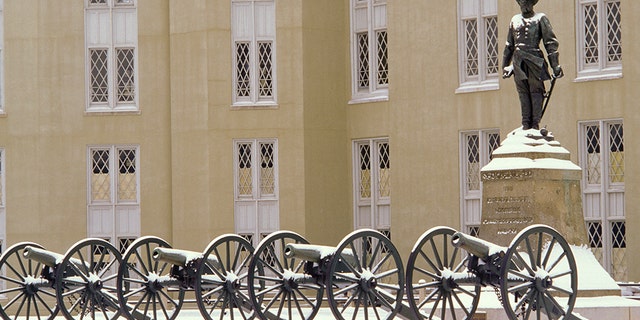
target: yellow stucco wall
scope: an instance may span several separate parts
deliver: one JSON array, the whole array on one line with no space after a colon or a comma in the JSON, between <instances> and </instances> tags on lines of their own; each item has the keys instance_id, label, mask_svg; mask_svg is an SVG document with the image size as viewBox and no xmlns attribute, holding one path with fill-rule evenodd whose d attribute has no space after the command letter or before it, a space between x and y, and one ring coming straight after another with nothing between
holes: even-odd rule
<instances>
[{"instance_id":1,"label":"yellow stucco wall","mask_svg":"<svg viewBox=\"0 0 640 320\"><path fill-rule=\"evenodd\" d=\"M388 1L389 101L351 104L349 1L276 0L277 107L248 110L232 107L232 76L230 20L230 0L138 0L139 114L86 114L85 109L84 7L80 0L4 0L4 115L0 115L0 146L6 150L7 242L30 241L41 243L50 249L62 251L87 234L87 145L140 144L141 233L164 237L175 247L200 250L217 235L234 231L233 209L233 140L244 138L278 138L280 228L302 233L313 243L336 244L353 229L352 140L388 136L392 162L391 185L392 238L405 261L412 245L423 231L440 224L460 229L459 132L463 130L498 128L503 136L519 125L519 107L512 79L500 80L498 90L458 94L457 1ZM640 236L631 231L640 228L640 202L633 196L640 191L637 138L638 64L632 58L640 55L640 42L635 40L633 13L640 11L640 2L622 0L624 77L616 80L576 82L575 2L541 1L535 9L548 14L560 41L560 60L566 75L559 81L544 122L577 162L577 122L582 120L622 118L627 129L625 174L627 241L630 250L640 245ZM519 11L514 1L498 1L500 59L510 17ZM629 268L629 280L640 280L640 268ZM629 266L640 264L640 256L628 255Z\"/></svg>"}]
</instances>

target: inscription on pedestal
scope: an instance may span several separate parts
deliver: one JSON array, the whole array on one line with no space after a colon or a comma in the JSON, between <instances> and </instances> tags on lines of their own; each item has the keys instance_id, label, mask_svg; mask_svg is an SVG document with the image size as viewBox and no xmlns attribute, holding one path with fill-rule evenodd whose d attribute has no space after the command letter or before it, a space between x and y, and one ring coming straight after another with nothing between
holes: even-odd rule
<instances>
[{"instance_id":1,"label":"inscription on pedestal","mask_svg":"<svg viewBox=\"0 0 640 320\"><path fill-rule=\"evenodd\" d=\"M496 235L500 238L511 238L523 228L533 223L535 219L531 216L525 214L525 208L531 205L532 199L527 195L509 195L507 196L487 197L485 201L485 209L483 215L481 231L482 235L486 235L492 237ZM514 193L514 185L502 185L502 190L503 194ZM508 177L507 180L511 180L515 176L524 176L520 175L505 174L500 177Z\"/></svg>"}]
</instances>

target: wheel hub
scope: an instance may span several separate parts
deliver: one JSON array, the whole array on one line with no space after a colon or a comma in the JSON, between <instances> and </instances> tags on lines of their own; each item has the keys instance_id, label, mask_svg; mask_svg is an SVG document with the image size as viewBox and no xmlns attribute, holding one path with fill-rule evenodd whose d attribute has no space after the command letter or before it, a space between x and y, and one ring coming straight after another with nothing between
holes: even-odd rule
<instances>
[{"instance_id":1,"label":"wheel hub","mask_svg":"<svg viewBox=\"0 0 640 320\"><path fill-rule=\"evenodd\" d=\"M363 272L360 279L360 285L362 289L366 292L372 292L377 286L377 280L375 277L375 275L368 270L363 270Z\"/></svg>"}]
</instances>

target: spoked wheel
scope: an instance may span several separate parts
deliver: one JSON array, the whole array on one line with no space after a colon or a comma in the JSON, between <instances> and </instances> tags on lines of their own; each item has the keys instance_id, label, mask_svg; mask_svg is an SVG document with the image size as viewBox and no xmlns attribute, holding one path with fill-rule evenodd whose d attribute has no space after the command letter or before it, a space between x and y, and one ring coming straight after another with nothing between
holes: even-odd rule
<instances>
[{"instance_id":1,"label":"spoked wheel","mask_svg":"<svg viewBox=\"0 0 640 320\"><path fill-rule=\"evenodd\" d=\"M425 232L415 244L408 259L406 281L407 295L411 308L418 318L432 319L437 316L441 319L471 319L477 308L481 291L481 285L475 275L467 272L468 263L470 256L462 256L460 250L452 245L452 237L456 230L446 227L435 227Z\"/></svg>"},{"instance_id":2,"label":"spoked wheel","mask_svg":"<svg viewBox=\"0 0 640 320\"><path fill-rule=\"evenodd\" d=\"M58 311L56 300L55 289L53 289L52 275L50 274L51 268L35 261L25 258L23 254L24 249L28 247L43 249L39 244L28 242L22 242L14 245L7 249L0 258L0 296L6 296L8 299L0 299L0 314L3 319L53 319Z\"/></svg>"},{"instance_id":3,"label":"spoked wheel","mask_svg":"<svg viewBox=\"0 0 640 320\"><path fill-rule=\"evenodd\" d=\"M204 259L199 268L195 284L195 295L200 312L205 320L222 319L225 315L229 315L231 319L250 319L254 317L253 306L249 297L247 281L249 264L253 256L254 248L247 240L240 236L232 234L227 234L216 238L208 245L203 254Z\"/></svg>"},{"instance_id":4,"label":"spoked wheel","mask_svg":"<svg viewBox=\"0 0 640 320\"><path fill-rule=\"evenodd\" d=\"M158 247L171 248L170 244L160 238L152 236L144 236L130 244L123 257L123 262L118 270L117 283L118 300L122 309L122 315L129 319L141 319L145 318L156 319L175 319L180 311L184 298L184 291L179 285L169 286L173 280L169 273L173 264L153 260L153 250Z\"/></svg>"},{"instance_id":5,"label":"spoked wheel","mask_svg":"<svg viewBox=\"0 0 640 320\"><path fill-rule=\"evenodd\" d=\"M287 231L280 231L271 234L261 241L254 253L254 257L249 265L248 283L249 287L249 294L257 316L262 319L312 319L320 308L324 289L315 279L303 272L306 261L294 258L286 258L284 254L286 245L290 243L308 244L308 241L298 234Z\"/></svg>"},{"instance_id":6,"label":"spoked wheel","mask_svg":"<svg viewBox=\"0 0 640 320\"><path fill-rule=\"evenodd\" d=\"M90 238L78 242L68 250L62 261L59 265L56 272L56 294L59 307L67 319L117 319L121 314L117 296L116 280L118 270L122 261L122 257L119 251L107 241L100 239Z\"/></svg>"},{"instance_id":7,"label":"spoked wheel","mask_svg":"<svg viewBox=\"0 0 640 320\"><path fill-rule=\"evenodd\" d=\"M395 247L387 237L375 230L364 229L355 231L348 235L340 242L330 263L329 274L326 279L327 297L332 311L336 319L392 319L401 310L404 285L404 271L401 259Z\"/></svg>"},{"instance_id":8,"label":"spoked wheel","mask_svg":"<svg viewBox=\"0 0 640 320\"><path fill-rule=\"evenodd\" d=\"M556 230L544 225L534 225L522 230L512 242L504 258L501 268L501 296L505 310L510 319L529 319L530 315L537 319L563 319L568 318L572 311L577 297L577 270L575 260L571 249L566 241Z\"/></svg>"}]
</instances>

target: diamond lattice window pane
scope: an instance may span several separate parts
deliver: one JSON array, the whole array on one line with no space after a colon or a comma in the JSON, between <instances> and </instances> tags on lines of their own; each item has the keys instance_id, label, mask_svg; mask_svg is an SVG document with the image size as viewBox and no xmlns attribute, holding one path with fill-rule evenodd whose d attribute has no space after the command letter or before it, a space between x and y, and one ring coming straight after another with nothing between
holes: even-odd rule
<instances>
[{"instance_id":1,"label":"diamond lattice window pane","mask_svg":"<svg viewBox=\"0 0 640 320\"><path fill-rule=\"evenodd\" d=\"M601 222L593 222L589 221L591 222L587 222L587 226L588 236L591 249L592 248L602 248L602 226Z\"/></svg>"},{"instance_id":2,"label":"diamond lattice window pane","mask_svg":"<svg viewBox=\"0 0 640 320\"><path fill-rule=\"evenodd\" d=\"M468 226L468 234L474 237L479 237L479 230L480 230L479 226Z\"/></svg>"},{"instance_id":3,"label":"diamond lattice window pane","mask_svg":"<svg viewBox=\"0 0 640 320\"><path fill-rule=\"evenodd\" d=\"M275 182L274 159L274 147L273 143L264 143L260 145L261 162L260 167L260 191L262 195L273 195L275 192Z\"/></svg>"},{"instance_id":4,"label":"diamond lattice window pane","mask_svg":"<svg viewBox=\"0 0 640 320\"><path fill-rule=\"evenodd\" d=\"M104 103L108 102L108 53L107 49L90 49L90 101L96 103Z\"/></svg>"},{"instance_id":5,"label":"diamond lattice window pane","mask_svg":"<svg viewBox=\"0 0 640 320\"><path fill-rule=\"evenodd\" d=\"M600 144L600 133L599 126L595 125L585 127L586 133L587 166L586 170L587 178L587 182L590 184L600 184L601 178L601 167Z\"/></svg>"},{"instance_id":6,"label":"diamond lattice window pane","mask_svg":"<svg viewBox=\"0 0 640 320\"><path fill-rule=\"evenodd\" d=\"M388 85L388 61L387 57L388 53L387 44L387 31L380 31L376 33L377 45L377 77L378 85Z\"/></svg>"},{"instance_id":7,"label":"diamond lattice window pane","mask_svg":"<svg viewBox=\"0 0 640 320\"><path fill-rule=\"evenodd\" d=\"M118 168L119 172L118 179L118 201L137 201L137 188L136 163L136 149L121 149L117 151L119 155Z\"/></svg>"},{"instance_id":8,"label":"diamond lattice window pane","mask_svg":"<svg viewBox=\"0 0 640 320\"><path fill-rule=\"evenodd\" d=\"M583 15L584 19L584 32L585 36L584 41L584 64L593 64L598 63L599 56L598 45L598 23L597 4L584 5Z\"/></svg>"},{"instance_id":9,"label":"diamond lattice window pane","mask_svg":"<svg viewBox=\"0 0 640 320\"><path fill-rule=\"evenodd\" d=\"M109 150L91 150L92 164L91 187L91 199L94 201L110 201L111 188L110 190L111 183L109 167Z\"/></svg>"},{"instance_id":10,"label":"diamond lattice window pane","mask_svg":"<svg viewBox=\"0 0 640 320\"><path fill-rule=\"evenodd\" d=\"M475 134L471 135L467 135L467 175L466 180L467 190L480 190L480 165L479 142L479 136Z\"/></svg>"},{"instance_id":11,"label":"diamond lattice window pane","mask_svg":"<svg viewBox=\"0 0 640 320\"><path fill-rule=\"evenodd\" d=\"M498 148L500 145L500 135L497 133L490 133L488 137L488 149L489 158L492 159L492 155L494 150Z\"/></svg>"},{"instance_id":12,"label":"diamond lattice window pane","mask_svg":"<svg viewBox=\"0 0 640 320\"><path fill-rule=\"evenodd\" d=\"M611 222L612 250L611 260L612 266L612 275L614 279L621 281L626 280L627 276L627 268L626 245L626 225L624 221Z\"/></svg>"},{"instance_id":13,"label":"diamond lattice window pane","mask_svg":"<svg viewBox=\"0 0 640 320\"><path fill-rule=\"evenodd\" d=\"M134 49L129 48L121 49L116 49L116 61L117 71L116 75L117 95L117 102L134 102L135 98L134 59Z\"/></svg>"},{"instance_id":14,"label":"diamond lattice window pane","mask_svg":"<svg viewBox=\"0 0 640 320\"><path fill-rule=\"evenodd\" d=\"M359 145L359 155L360 183L359 189L360 193L360 197L363 199L370 198L371 196L371 177L370 170L371 172L370 153L370 147L368 144Z\"/></svg>"},{"instance_id":15,"label":"diamond lattice window pane","mask_svg":"<svg viewBox=\"0 0 640 320\"><path fill-rule=\"evenodd\" d=\"M379 162L379 197L389 197L391 192L390 177L390 170L389 147L389 143L380 143L378 146L379 156L378 154Z\"/></svg>"},{"instance_id":16,"label":"diamond lattice window pane","mask_svg":"<svg viewBox=\"0 0 640 320\"><path fill-rule=\"evenodd\" d=\"M479 71L478 61L478 42L477 19L464 20L465 34L465 44L466 48L465 53L465 68L467 76L477 76Z\"/></svg>"},{"instance_id":17,"label":"diamond lattice window pane","mask_svg":"<svg viewBox=\"0 0 640 320\"><path fill-rule=\"evenodd\" d=\"M252 185L252 181L253 181L251 165L252 153L252 145L249 143L243 143L238 145L238 194L242 196L251 196L253 192Z\"/></svg>"},{"instance_id":18,"label":"diamond lattice window pane","mask_svg":"<svg viewBox=\"0 0 640 320\"><path fill-rule=\"evenodd\" d=\"M621 22L620 5L620 1L611 1L606 4L607 32L607 62L616 62L622 60L621 31Z\"/></svg>"},{"instance_id":19,"label":"diamond lattice window pane","mask_svg":"<svg viewBox=\"0 0 640 320\"><path fill-rule=\"evenodd\" d=\"M237 42L236 45L236 96L241 97L249 97L251 92L250 77L250 44L247 42Z\"/></svg>"},{"instance_id":20,"label":"diamond lattice window pane","mask_svg":"<svg viewBox=\"0 0 640 320\"><path fill-rule=\"evenodd\" d=\"M94 5L107 4L107 0L90 0L89 3L90 5Z\"/></svg>"},{"instance_id":21,"label":"diamond lattice window pane","mask_svg":"<svg viewBox=\"0 0 640 320\"><path fill-rule=\"evenodd\" d=\"M624 149L623 128L622 124L610 124L609 127L610 136L609 137L610 143L609 164L610 162L609 171L609 181L612 183L624 183Z\"/></svg>"},{"instance_id":22,"label":"diamond lattice window pane","mask_svg":"<svg viewBox=\"0 0 640 320\"><path fill-rule=\"evenodd\" d=\"M487 74L492 75L497 74L499 69L498 60L498 28L497 17L489 17L485 19L485 26L487 34L486 40L487 68Z\"/></svg>"},{"instance_id":23,"label":"diamond lattice window pane","mask_svg":"<svg viewBox=\"0 0 640 320\"><path fill-rule=\"evenodd\" d=\"M357 36L358 67L358 87L361 89L367 89L369 86L369 38L367 33L358 33Z\"/></svg>"},{"instance_id":24,"label":"diamond lattice window pane","mask_svg":"<svg viewBox=\"0 0 640 320\"><path fill-rule=\"evenodd\" d=\"M249 242L252 246L256 246L257 245L253 242L254 236L254 234L239 234L239 236L240 236ZM243 251L247 250L247 247L243 246L241 246L241 250Z\"/></svg>"},{"instance_id":25,"label":"diamond lattice window pane","mask_svg":"<svg viewBox=\"0 0 640 320\"><path fill-rule=\"evenodd\" d=\"M129 246L135 241L135 238L119 238L118 240L118 244L119 252L123 255L124 255Z\"/></svg>"},{"instance_id":26,"label":"diamond lattice window pane","mask_svg":"<svg viewBox=\"0 0 640 320\"><path fill-rule=\"evenodd\" d=\"M258 44L259 78L259 97L273 97L273 77L272 54L272 42L259 42Z\"/></svg>"}]
</instances>

